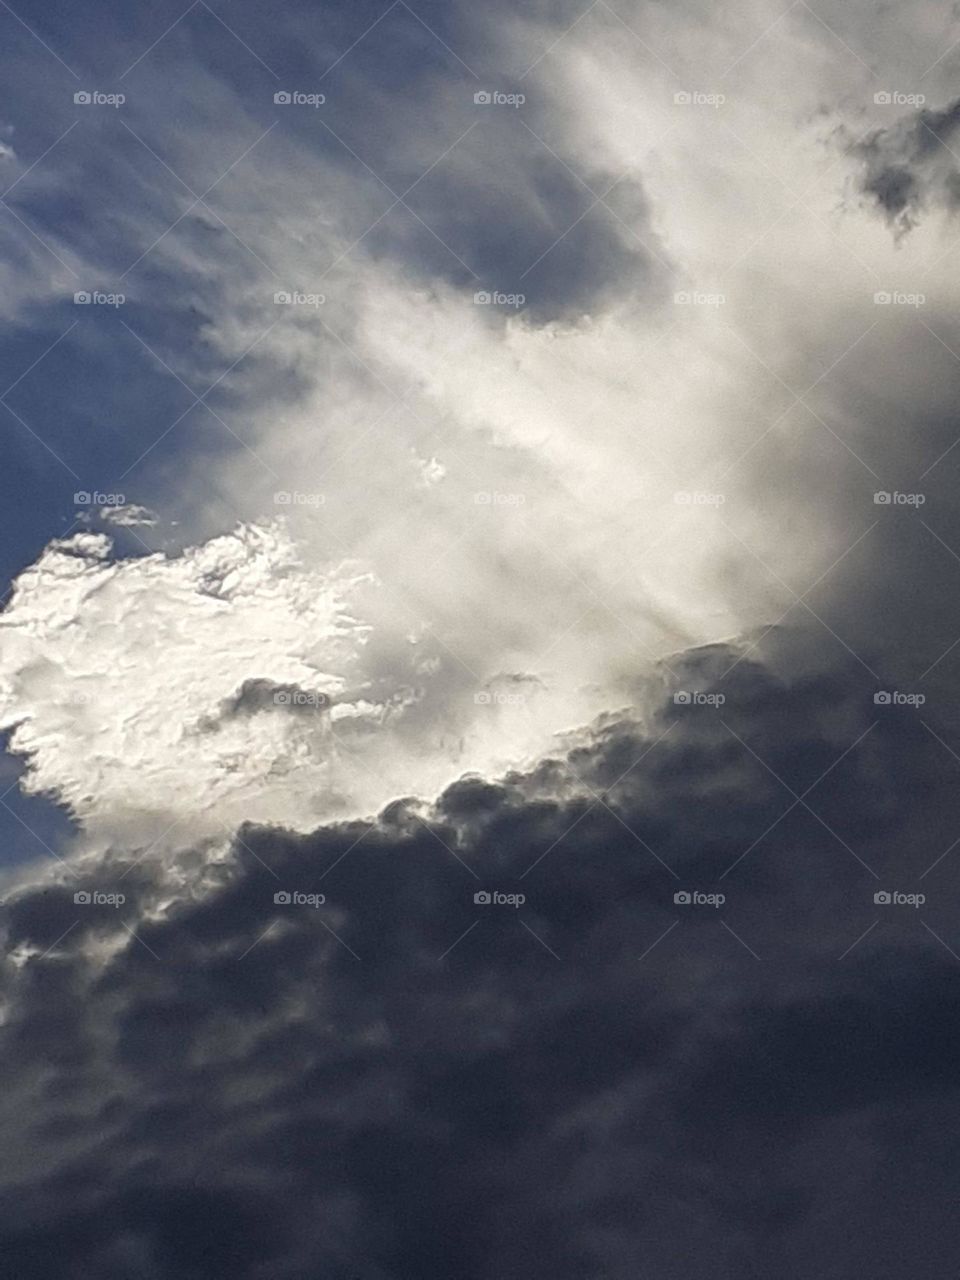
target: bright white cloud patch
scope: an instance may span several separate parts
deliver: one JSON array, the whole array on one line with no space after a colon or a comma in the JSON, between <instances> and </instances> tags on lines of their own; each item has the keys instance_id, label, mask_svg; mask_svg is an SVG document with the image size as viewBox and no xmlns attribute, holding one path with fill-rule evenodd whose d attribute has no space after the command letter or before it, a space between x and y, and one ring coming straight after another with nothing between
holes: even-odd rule
<instances>
[{"instance_id":1,"label":"bright white cloud patch","mask_svg":"<svg viewBox=\"0 0 960 1280\"><path fill-rule=\"evenodd\" d=\"M107 535L86 531L53 543L18 579L0 625L0 729L11 731L10 748L27 761L24 789L49 795L70 810L89 833L110 839L157 840L184 821L192 833L217 833L246 821L279 822L305 829L344 812L371 812L400 795L435 790L470 767L499 768L537 753L558 727L588 718L593 706L529 676L501 672L479 683L418 628L403 630L387 611L370 624L381 590L369 574L341 567L324 571L309 566L282 523L247 526L171 557L158 554L117 561Z\"/></svg>"},{"instance_id":2,"label":"bright white cloud patch","mask_svg":"<svg viewBox=\"0 0 960 1280\"><path fill-rule=\"evenodd\" d=\"M281 527L245 527L171 559L157 555L116 563L107 536L88 532L53 544L19 579L2 621L1 724L12 731L11 748L28 759L27 788L53 794L87 824L152 813L167 821L187 813L227 821L253 815L268 818L282 812L315 818L336 788L329 743L331 721L341 714L376 715L383 709L361 698L336 706L366 629L348 614L346 600L358 579L307 571ZM273 695L244 703L243 682L261 679Z\"/></svg>"},{"instance_id":3,"label":"bright white cloud patch","mask_svg":"<svg viewBox=\"0 0 960 1280\"><path fill-rule=\"evenodd\" d=\"M105 507L100 512L101 518L105 523L123 527L154 527L158 522L156 514L146 507L135 504L126 504L119 507Z\"/></svg>"}]
</instances>

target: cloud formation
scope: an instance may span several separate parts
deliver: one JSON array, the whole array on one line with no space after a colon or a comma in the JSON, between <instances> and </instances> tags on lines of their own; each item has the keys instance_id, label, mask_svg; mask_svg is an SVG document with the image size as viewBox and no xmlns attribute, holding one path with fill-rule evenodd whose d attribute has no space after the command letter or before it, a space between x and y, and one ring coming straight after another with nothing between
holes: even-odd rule
<instances>
[{"instance_id":1,"label":"cloud formation","mask_svg":"<svg viewBox=\"0 0 960 1280\"><path fill-rule=\"evenodd\" d=\"M0 397L14 466L0 470L14 535L3 551L12 594L0 618L0 727L25 766L22 789L68 809L80 829L56 866L5 868L0 1050L0 1257L23 1280L408 1280L591 1280L946 1276L954 1266L955 892L960 547L957 288L952 275L956 32L922 3L879 12L824 5L496 4L195 4L174 23L124 6L62 12L26 4L0 54L13 105L2 139L4 284L0 339L12 374ZM126 87L123 108L73 102L77 86ZM946 108L903 109L893 86L918 87Z\"/></svg>"},{"instance_id":2,"label":"cloud formation","mask_svg":"<svg viewBox=\"0 0 960 1280\"><path fill-rule=\"evenodd\" d=\"M877 130L853 147L853 154L863 168L858 182L862 193L871 200L888 221L901 235L917 225L925 211L937 207L952 215L960 206L960 164L955 145L960 125L960 99L941 109L920 108L905 114L891 127Z\"/></svg>"},{"instance_id":3,"label":"cloud formation","mask_svg":"<svg viewBox=\"0 0 960 1280\"><path fill-rule=\"evenodd\" d=\"M208 847L161 864L122 850L13 896L6 909L3 1201L20 1206L3 1231L3 1254L18 1277L156 1277L442 1276L629 1277L642 1268L696 1278L760 1273L770 1257L794 1259L786 1274L802 1277L863 1266L879 1277L934 1276L945 1263L943 1235L924 1230L953 1194L930 1156L953 1108L954 994L949 868L924 874L942 849L900 843L924 806L958 807L942 748L906 708L876 709L853 665L795 680L773 652L741 662L722 705L664 699L646 728L632 714L608 718L532 771L489 780L469 774L431 803L398 799L373 822L342 823L305 835L248 825L229 851ZM738 653L717 647L679 660L681 679L706 694ZM928 907L876 906L876 889L925 889ZM725 895L720 905L677 902L677 892ZM882 1206L898 1197L897 1233Z\"/></svg>"}]
</instances>

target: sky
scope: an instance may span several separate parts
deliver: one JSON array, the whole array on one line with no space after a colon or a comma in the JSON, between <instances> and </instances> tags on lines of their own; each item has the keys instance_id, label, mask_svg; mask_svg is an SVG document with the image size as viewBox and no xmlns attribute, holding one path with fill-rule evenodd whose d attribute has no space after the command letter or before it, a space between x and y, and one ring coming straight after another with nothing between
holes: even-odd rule
<instances>
[{"instance_id":1,"label":"sky","mask_svg":"<svg viewBox=\"0 0 960 1280\"><path fill-rule=\"evenodd\" d=\"M954 6L755 0L741 6L608 0L139 3L0 3L0 474L4 535L0 543L0 1256L17 1280L636 1280L937 1278L955 1270L953 1115L960 961L954 877L960 841L960 416L960 11Z\"/></svg>"}]
</instances>

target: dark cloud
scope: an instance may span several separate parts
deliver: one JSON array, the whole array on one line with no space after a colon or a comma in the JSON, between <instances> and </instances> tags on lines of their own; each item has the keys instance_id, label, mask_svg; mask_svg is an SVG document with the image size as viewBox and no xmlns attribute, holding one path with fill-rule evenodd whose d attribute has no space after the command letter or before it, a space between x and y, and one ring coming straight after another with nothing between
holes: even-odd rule
<instances>
[{"instance_id":1,"label":"dark cloud","mask_svg":"<svg viewBox=\"0 0 960 1280\"><path fill-rule=\"evenodd\" d=\"M203 720L200 727L205 731L215 729L223 722L236 717L247 717L266 711L276 711L292 714L316 714L319 710L328 708L333 700L328 694L315 690L306 690L294 681L284 683L261 677L252 677L245 680L235 694L223 701L216 715Z\"/></svg>"},{"instance_id":2,"label":"dark cloud","mask_svg":"<svg viewBox=\"0 0 960 1280\"><path fill-rule=\"evenodd\" d=\"M955 142L960 122L960 99L939 110L922 107L901 117L893 126L876 131L850 149L859 164L858 189L900 233L909 231L929 208L940 207L953 214L960 206L960 162L956 154Z\"/></svg>"},{"instance_id":3,"label":"dark cloud","mask_svg":"<svg viewBox=\"0 0 960 1280\"><path fill-rule=\"evenodd\" d=\"M749 654L714 645L672 662L683 688L726 701L663 699L652 721L611 714L562 754L496 781L466 775L431 804L398 799L376 821L343 823L307 835L247 826L225 862L196 850L165 866L121 852L84 867L76 884L22 890L7 909L6 1023L0 1058L5 1271L21 1280L266 1278L446 1278L708 1277L945 1274L948 1233L925 1228L956 1196L955 1161L936 1135L955 1112L957 972L949 861L923 876L943 849L919 818L933 808L955 823L958 805L940 747L906 707L876 708L870 681L852 661L840 669L811 658L808 675L786 675L774 643ZM73 893L126 887L133 910L74 905ZM900 1222L925 1234L908 1267L884 1209L895 1198ZM927 892L924 908L874 905L878 888ZM725 894L723 906L674 904L678 889ZM475 903L476 892L507 894L507 902Z\"/></svg>"}]
</instances>

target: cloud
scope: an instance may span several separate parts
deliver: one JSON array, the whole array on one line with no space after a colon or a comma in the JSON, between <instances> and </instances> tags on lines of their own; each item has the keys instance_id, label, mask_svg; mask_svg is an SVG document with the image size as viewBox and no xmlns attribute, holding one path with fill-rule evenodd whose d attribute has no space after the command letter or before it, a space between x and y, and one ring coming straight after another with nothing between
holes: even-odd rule
<instances>
[{"instance_id":1,"label":"cloud","mask_svg":"<svg viewBox=\"0 0 960 1280\"><path fill-rule=\"evenodd\" d=\"M143 527L154 527L158 522L158 516L148 508L135 504L126 504L115 507L105 507L100 509L100 517L106 523L126 528Z\"/></svg>"},{"instance_id":2,"label":"cloud","mask_svg":"<svg viewBox=\"0 0 960 1280\"><path fill-rule=\"evenodd\" d=\"M5 665L3 677L3 726L11 730L11 749L29 761L29 790L54 794L84 824L96 823L98 814L120 823L138 813L168 823L188 812L195 821L207 810L216 824L250 815L256 790L303 793L302 766L314 767L336 794L324 716L275 717L252 728L236 711L252 696L251 669L282 690L315 689L328 698L342 691L366 632L350 614L348 600L360 580L346 572L324 576L305 570L289 537L278 526L241 529L170 559L158 554L118 562L111 559L111 542L102 534L84 533L54 544L20 582L3 617ZM234 709L214 739L197 733L197 727L231 697ZM369 715L384 713L385 707L369 705Z\"/></svg>"},{"instance_id":3,"label":"cloud","mask_svg":"<svg viewBox=\"0 0 960 1280\"><path fill-rule=\"evenodd\" d=\"M808 1275L861 1263L884 1280L901 1274L907 1245L888 1226L887 1196L897 1194L899 1227L926 1225L920 1275L936 1275L947 1242L932 1224L951 1194L934 1159L954 1098L953 898L945 865L922 880L927 907L875 906L875 888L914 887L942 848L903 841L927 807L960 816L940 747L902 707L880 718L855 663L826 667L815 653L802 680L781 669L793 637L739 664L722 706L660 698L645 716L612 714L533 769L492 780L467 775L431 803L399 799L373 821L332 824L307 835L247 825L231 849L209 845L162 861L117 848L41 885L21 885L6 906L3 1198L21 1206L2 1233L7 1263L21 1276L274 1276L552 1276L667 1274L679 1257L686 1277L748 1274L770 1256L799 1256ZM717 674L742 655L718 646L676 658L685 687L717 691ZM677 889L724 892L722 907L676 904ZM899 784L913 775L926 779L922 793ZM507 896L478 904L479 890Z\"/></svg>"},{"instance_id":4,"label":"cloud","mask_svg":"<svg viewBox=\"0 0 960 1280\"><path fill-rule=\"evenodd\" d=\"M26 766L24 787L68 808L83 829L49 876L23 867L4 889L1 1214L7 1267L20 1276L378 1280L789 1276L941 1277L952 1269L954 974L957 701L956 290L933 210L953 210L955 106L892 118L876 85L915 84L950 102L953 34L921 5L877 15L831 5L717 10L707 5L333 6L271 12L239 0L222 20L203 4L149 34L77 13L35 14L0 56L14 91L17 148L1 231L9 260L3 340L17 382L2 396L29 484L11 483L13 596L0 619L0 722ZM52 48L92 85L129 67L126 111L72 117L72 87ZM104 525L65 535L76 491L132 495ZM123 277L123 307L73 307L72 293ZM327 93L322 111L273 104L278 85ZM861 203L837 208L852 156ZM877 891L926 896L924 906L874 901ZM481 86L527 101L474 103Z\"/></svg>"},{"instance_id":5,"label":"cloud","mask_svg":"<svg viewBox=\"0 0 960 1280\"><path fill-rule=\"evenodd\" d=\"M860 166L858 187L901 235L916 226L925 212L938 207L952 215L960 206L960 166L954 146L960 123L960 99L941 109L920 108L905 114L892 126L877 130L850 149Z\"/></svg>"}]
</instances>

